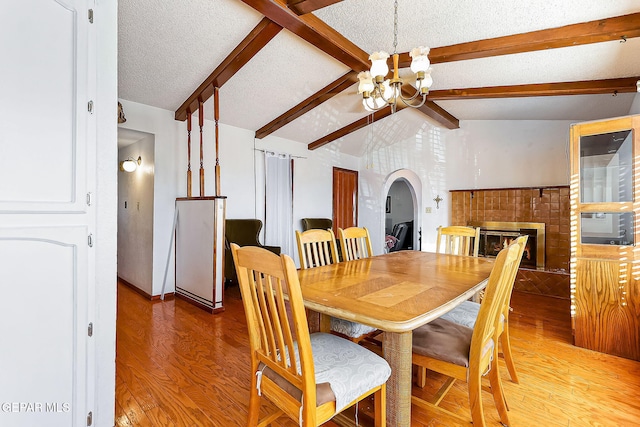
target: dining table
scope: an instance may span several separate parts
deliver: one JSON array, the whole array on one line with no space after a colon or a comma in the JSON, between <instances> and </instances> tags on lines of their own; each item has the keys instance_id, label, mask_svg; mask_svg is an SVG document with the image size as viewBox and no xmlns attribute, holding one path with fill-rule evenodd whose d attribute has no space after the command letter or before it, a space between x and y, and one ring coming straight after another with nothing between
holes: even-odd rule
<instances>
[{"instance_id":1,"label":"dining table","mask_svg":"<svg viewBox=\"0 0 640 427\"><path fill-rule=\"evenodd\" d=\"M361 259L337 263L320 267L299 270L298 274L305 306L321 315L321 330L328 331L331 316L369 325L383 331L382 351L391 368L391 375L387 383L387 426L409 427L411 423L412 339L413 330L435 319L476 294L485 287L493 265L493 259L432 253L419 251L400 251Z\"/></svg>"}]
</instances>

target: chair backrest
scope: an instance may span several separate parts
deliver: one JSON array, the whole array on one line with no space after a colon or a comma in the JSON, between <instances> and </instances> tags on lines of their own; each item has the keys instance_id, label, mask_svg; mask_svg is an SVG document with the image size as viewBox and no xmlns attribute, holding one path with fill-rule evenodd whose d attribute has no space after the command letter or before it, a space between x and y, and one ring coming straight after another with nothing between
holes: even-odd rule
<instances>
[{"instance_id":1,"label":"chair backrest","mask_svg":"<svg viewBox=\"0 0 640 427\"><path fill-rule=\"evenodd\" d=\"M438 230L436 246L436 253L441 253L459 255L469 255L477 257L479 249L479 240L480 228L469 227L465 226L450 226L446 227L440 226Z\"/></svg>"},{"instance_id":2,"label":"chair backrest","mask_svg":"<svg viewBox=\"0 0 640 427\"><path fill-rule=\"evenodd\" d=\"M357 227L352 227L344 229L338 228L342 257L343 261L350 261L369 257L373 256L373 252L369 233L366 227L361 228Z\"/></svg>"},{"instance_id":3,"label":"chair backrest","mask_svg":"<svg viewBox=\"0 0 640 427\"><path fill-rule=\"evenodd\" d=\"M326 218L304 218L301 220L304 232L311 229L331 229L333 225L332 219Z\"/></svg>"},{"instance_id":4,"label":"chair backrest","mask_svg":"<svg viewBox=\"0 0 640 427\"><path fill-rule=\"evenodd\" d=\"M304 269L332 264L339 262L337 252L335 236L332 230L311 229L301 233L296 229L296 237L301 268Z\"/></svg>"},{"instance_id":5,"label":"chair backrest","mask_svg":"<svg viewBox=\"0 0 640 427\"><path fill-rule=\"evenodd\" d=\"M526 241L526 237L516 239L518 240L499 252L488 281L473 332L469 357L470 361L475 360L480 360L480 364L470 364L470 369L483 369L488 366L489 360L494 355L485 350L490 347L490 341L493 340L493 345L497 346L498 334L500 319L505 301L511 293Z\"/></svg>"},{"instance_id":6,"label":"chair backrest","mask_svg":"<svg viewBox=\"0 0 640 427\"><path fill-rule=\"evenodd\" d=\"M513 278L510 282L510 289L507 290L506 294L503 299L503 303L502 312L506 318L508 318L510 307L510 302L513 288L517 274L518 270L517 267L513 274ZM514 244L519 245L519 262L522 260L524 252L526 248L528 240L528 235L522 235L517 238L511 242L512 246Z\"/></svg>"},{"instance_id":7,"label":"chair backrest","mask_svg":"<svg viewBox=\"0 0 640 427\"><path fill-rule=\"evenodd\" d=\"M310 338L302 295L295 265L290 257L284 254L278 256L265 249L254 247L242 247L231 245L247 320L251 353L252 372L258 372L260 364L264 365L302 392L301 404L305 411L316 407L316 398L315 377ZM297 344L297 352L300 358L295 357L294 339ZM290 307L291 317L287 313L287 300Z\"/></svg>"},{"instance_id":8,"label":"chair backrest","mask_svg":"<svg viewBox=\"0 0 640 427\"><path fill-rule=\"evenodd\" d=\"M407 233L409 228L407 223L399 223L394 226L392 233L393 235L397 239L395 244L390 250L390 252L401 250L403 246L406 239Z\"/></svg>"},{"instance_id":9,"label":"chair backrest","mask_svg":"<svg viewBox=\"0 0 640 427\"><path fill-rule=\"evenodd\" d=\"M232 243L236 243L241 246L245 246L249 245L254 246L259 246L263 245L259 241L259 234L263 226L262 221L258 219L226 219L225 224L225 237L229 244Z\"/></svg>"}]
</instances>

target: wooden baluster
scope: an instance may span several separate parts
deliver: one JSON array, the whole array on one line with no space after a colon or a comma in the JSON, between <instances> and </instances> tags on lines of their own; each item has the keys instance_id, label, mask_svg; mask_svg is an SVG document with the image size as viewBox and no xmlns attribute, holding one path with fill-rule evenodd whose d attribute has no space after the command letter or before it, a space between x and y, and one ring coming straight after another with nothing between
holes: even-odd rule
<instances>
[{"instance_id":1,"label":"wooden baluster","mask_svg":"<svg viewBox=\"0 0 640 427\"><path fill-rule=\"evenodd\" d=\"M199 115L200 137L200 168L199 172L200 184L200 197L205 197L204 184L204 178L203 155L203 131L204 119L203 104L204 106L202 99L199 102Z\"/></svg>"},{"instance_id":2,"label":"wooden baluster","mask_svg":"<svg viewBox=\"0 0 640 427\"><path fill-rule=\"evenodd\" d=\"M215 132L215 152L216 156L215 165L215 196L221 196L220 179L219 151L219 130L218 126L219 116L219 88L214 86L214 110Z\"/></svg>"},{"instance_id":3,"label":"wooden baluster","mask_svg":"<svg viewBox=\"0 0 640 427\"><path fill-rule=\"evenodd\" d=\"M192 197L192 183L191 160L191 144L192 116L191 112L187 109L187 120L188 142L188 159L187 182L187 197L190 198Z\"/></svg>"}]
</instances>

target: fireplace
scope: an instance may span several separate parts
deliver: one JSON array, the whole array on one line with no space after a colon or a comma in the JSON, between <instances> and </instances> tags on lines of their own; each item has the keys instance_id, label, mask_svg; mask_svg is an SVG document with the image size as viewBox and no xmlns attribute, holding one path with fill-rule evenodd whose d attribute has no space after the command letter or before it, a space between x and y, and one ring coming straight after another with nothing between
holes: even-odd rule
<instances>
[{"instance_id":1,"label":"fireplace","mask_svg":"<svg viewBox=\"0 0 640 427\"><path fill-rule=\"evenodd\" d=\"M491 221L489 222L470 222L469 225L475 227L480 227L479 256L492 257L496 257L499 251L518 237L522 235L529 235L521 263L521 267L540 270L545 270L545 223L517 222L501 222Z\"/></svg>"}]
</instances>

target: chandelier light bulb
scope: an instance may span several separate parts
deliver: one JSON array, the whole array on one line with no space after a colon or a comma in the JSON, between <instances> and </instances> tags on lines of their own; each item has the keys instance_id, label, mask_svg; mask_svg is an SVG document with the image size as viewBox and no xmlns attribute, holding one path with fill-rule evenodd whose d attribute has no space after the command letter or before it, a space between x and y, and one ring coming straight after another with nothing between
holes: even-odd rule
<instances>
[{"instance_id":1,"label":"chandelier light bulb","mask_svg":"<svg viewBox=\"0 0 640 427\"><path fill-rule=\"evenodd\" d=\"M368 71L363 71L358 74L357 78L359 79L358 92L360 94L367 92L371 93L374 89L374 85L372 79L371 73Z\"/></svg>"},{"instance_id":2,"label":"chandelier light bulb","mask_svg":"<svg viewBox=\"0 0 640 427\"><path fill-rule=\"evenodd\" d=\"M389 73L389 68L387 62L388 57L389 59L389 53L382 51L372 53L369 58L372 64L370 72L374 78L379 77L383 78Z\"/></svg>"},{"instance_id":3,"label":"chandelier light bulb","mask_svg":"<svg viewBox=\"0 0 640 427\"><path fill-rule=\"evenodd\" d=\"M431 87L433 83L433 79L431 75L431 71L429 68L426 73L424 78L421 83L422 87L426 87L427 89Z\"/></svg>"},{"instance_id":4,"label":"chandelier light bulb","mask_svg":"<svg viewBox=\"0 0 640 427\"><path fill-rule=\"evenodd\" d=\"M427 47L421 46L411 50L409 54L412 59L412 62L410 67L412 71L417 74L419 72L425 72L429 69L430 63L428 56L430 49Z\"/></svg>"}]
</instances>

